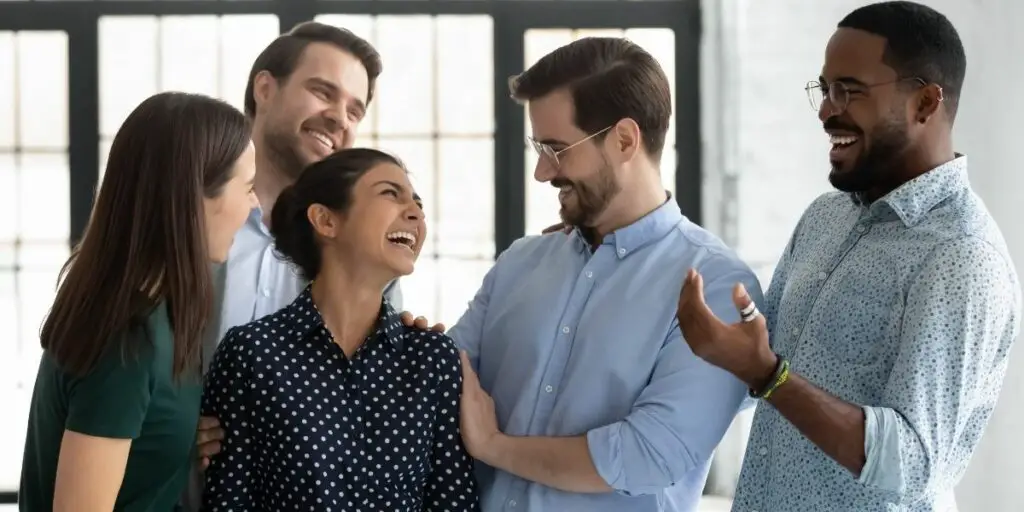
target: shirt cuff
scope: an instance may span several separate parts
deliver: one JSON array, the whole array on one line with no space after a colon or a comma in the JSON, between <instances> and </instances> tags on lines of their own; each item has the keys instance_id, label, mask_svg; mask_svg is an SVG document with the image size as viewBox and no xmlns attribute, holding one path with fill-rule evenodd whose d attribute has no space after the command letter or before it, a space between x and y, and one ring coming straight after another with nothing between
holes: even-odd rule
<instances>
[{"instance_id":1,"label":"shirt cuff","mask_svg":"<svg viewBox=\"0 0 1024 512\"><path fill-rule=\"evenodd\" d=\"M865 417L865 464L858 479L859 484L898 494L902 493L904 487L902 465L900 454L899 427L899 420L895 412L891 408L863 406Z\"/></svg>"}]
</instances>

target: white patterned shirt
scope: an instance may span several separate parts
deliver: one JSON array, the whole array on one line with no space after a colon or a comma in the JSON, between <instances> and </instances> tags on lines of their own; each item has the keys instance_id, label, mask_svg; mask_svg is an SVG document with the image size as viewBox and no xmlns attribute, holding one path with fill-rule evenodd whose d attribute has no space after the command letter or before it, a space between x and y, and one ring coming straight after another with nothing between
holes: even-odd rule
<instances>
[{"instance_id":1,"label":"white patterned shirt","mask_svg":"<svg viewBox=\"0 0 1024 512\"><path fill-rule=\"evenodd\" d=\"M953 490L965 471L996 404L1006 370L1008 354L1020 328L1021 289L1000 230L968 183L966 156L959 157L907 183L870 205L860 204L848 194L835 192L822 195L806 210L774 274L763 309L768 320L773 350L790 360L793 371L841 399L864 407L866 418L865 467L858 478L821 451L769 404L758 405L732 510L745 512L838 511L956 511Z\"/></svg>"}]
</instances>

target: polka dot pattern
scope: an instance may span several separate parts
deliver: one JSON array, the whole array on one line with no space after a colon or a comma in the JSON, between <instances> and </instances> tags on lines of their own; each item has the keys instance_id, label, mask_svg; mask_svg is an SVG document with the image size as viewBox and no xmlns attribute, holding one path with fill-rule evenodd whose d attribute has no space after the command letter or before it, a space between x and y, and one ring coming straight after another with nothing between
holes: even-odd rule
<instances>
[{"instance_id":1,"label":"polka dot pattern","mask_svg":"<svg viewBox=\"0 0 1024 512\"><path fill-rule=\"evenodd\" d=\"M793 371L841 399L869 408L870 416L881 415L885 428L867 429L868 464L863 478L853 475L818 449L770 405L758 405L734 503L733 511L945 511L994 408L1005 374L1008 354L1019 328L1021 303L1020 286L999 229L967 182L966 157L960 157L907 183L873 204L863 204L840 192L823 195L805 213L771 281L764 305L774 350L790 360Z\"/></svg>"},{"instance_id":2,"label":"polka dot pattern","mask_svg":"<svg viewBox=\"0 0 1024 512\"><path fill-rule=\"evenodd\" d=\"M219 418L227 435L223 447L207 471L203 510L216 511L467 511L478 510L478 498L472 460L462 446L459 428L460 360L455 344L446 335L404 327L395 311L385 301L375 332L349 360L333 341L313 303L308 288L292 304L273 314L230 331L218 348L207 377L203 413Z\"/></svg>"}]
</instances>

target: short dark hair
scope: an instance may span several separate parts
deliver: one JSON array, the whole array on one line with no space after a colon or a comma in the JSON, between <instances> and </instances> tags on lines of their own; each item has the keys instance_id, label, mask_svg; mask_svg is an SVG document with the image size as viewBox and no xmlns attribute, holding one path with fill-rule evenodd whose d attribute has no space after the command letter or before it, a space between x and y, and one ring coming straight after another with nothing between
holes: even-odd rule
<instances>
[{"instance_id":1,"label":"short dark hair","mask_svg":"<svg viewBox=\"0 0 1024 512\"><path fill-rule=\"evenodd\" d=\"M119 348L122 354L137 355L142 348L135 337L124 335L142 326L153 308L166 301L173 333L173 376L189 372L201 379L200 357L203 333L214 301L203 199L218 197L233 174L234 165L251 143L250 121L235 108L222 101L197 94L163 92L145 99L126 119L113 139L104 176L84 235L63 268L55 300L40 330L41 345L64 371L77 375L87 374L110 348Z\"/></svg>"},{"instance_id":2,"label":"short dark hair","mask_svg":"<svg viewBox=\"0 0 1024 512\"><path fill-rule=\"evenodd\" d=\"M510 93L516 101L524 102L545 96L557 89L569 88L573 97L575 116L574 122L582 131L592 134L604 129L624 118L631 118L638 124L646 151L657 163L663 150L672 110L669 82L663 70L655 58L638 45L624 38L606 37L586 37L561 47L546 55L524 72L510 79Z\"/></svg>"},{"instance_id":3,"label":"short dark hair","mask_svg":"<svg viewBox=\"0 0 1024 512\"><path fill-rule=\"evenodd\" d=\"M244 107L246 115L253 117L256 112L256 104L254 94L254 79L262 71L268 71L280 84L287 80L298 65L307 47L313 43L328 43L357 57L365 68L369 79L368 84L367 107L370 103L374 94L376 81L382 71L382 60L377 50L367 41L346 29L312 21L307 21L296 25L288 32L278 37L267 46L255 60L249 75L245 92Z\"/></svg>"},{"instance_id":4,"label":"short dark hair","mask_svg":"<svg viewBox=\"0 0 1024 512\"><path fill-rule=\"evenodd\" d=\"M320 247L316 240L314 230L308 219L307 210L312 204L319 204L337 212L346 212L351 205L353 188L360 178L379 164L391 164L405 168L398 158L382 151L368 148L348 148L336 152L306 168L296 182L283 190L272 208L270 229L278 255L295 265L306 280L313 280L320 271L322 259Z\"/></svg>"},{"instance_id":5,"label":"short dark hair","mask_svg":"<svg viewBox=\"0 0 1024 512\"><path fill-rule=\"evenodd\" d=\"M942 88L945 106L951 118L955 117L966 71L966 56L961 40L956 29L944 15L929 7L911 1L888 1L868 5L854 10L839 22L838 27L861 30L885 38L886 44L883 62L896 71L899 78L919 78L928 83L934 83Z\"/></svg>"}]
</instances>

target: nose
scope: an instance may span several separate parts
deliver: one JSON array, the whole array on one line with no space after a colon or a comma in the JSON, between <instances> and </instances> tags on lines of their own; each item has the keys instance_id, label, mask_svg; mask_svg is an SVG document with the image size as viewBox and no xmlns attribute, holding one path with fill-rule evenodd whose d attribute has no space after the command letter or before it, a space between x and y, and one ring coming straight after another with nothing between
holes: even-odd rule
<instances>
[{"instance_id":1,"label":"nose","mask_svg":"<svg viewBox=\"0 0 1024 512\"><path fill-rule=\"evenodd\" d=\"M833 106L827 94L821 101L818 108L818 114L819 120L823 123L830 117L832 117L833 113Z\"/></svg>"},{"instance_id":2,"label":"nose","mask_svg":"<svg viewBox=\"0 0 1024 512\"><path fill-rule=\"evenodd\" d=\"M418 203L414 202L410 202L409 206L406 210L405 215L407 220L414 221L419 221L425 219L425 213L422 208Z\"/></svg>"},{"instance_id":3,"label":"nose","mask_svg":"<svg viewBox=\"0 0 1024 512\"><path fill-rule=\"evenodd\" d=\"M548 158L543 155L539 155L534 172L534 177L536 181L543 183L549 182L557 176L557 170L553 162Z\"/></svg>"}]
</instances>

